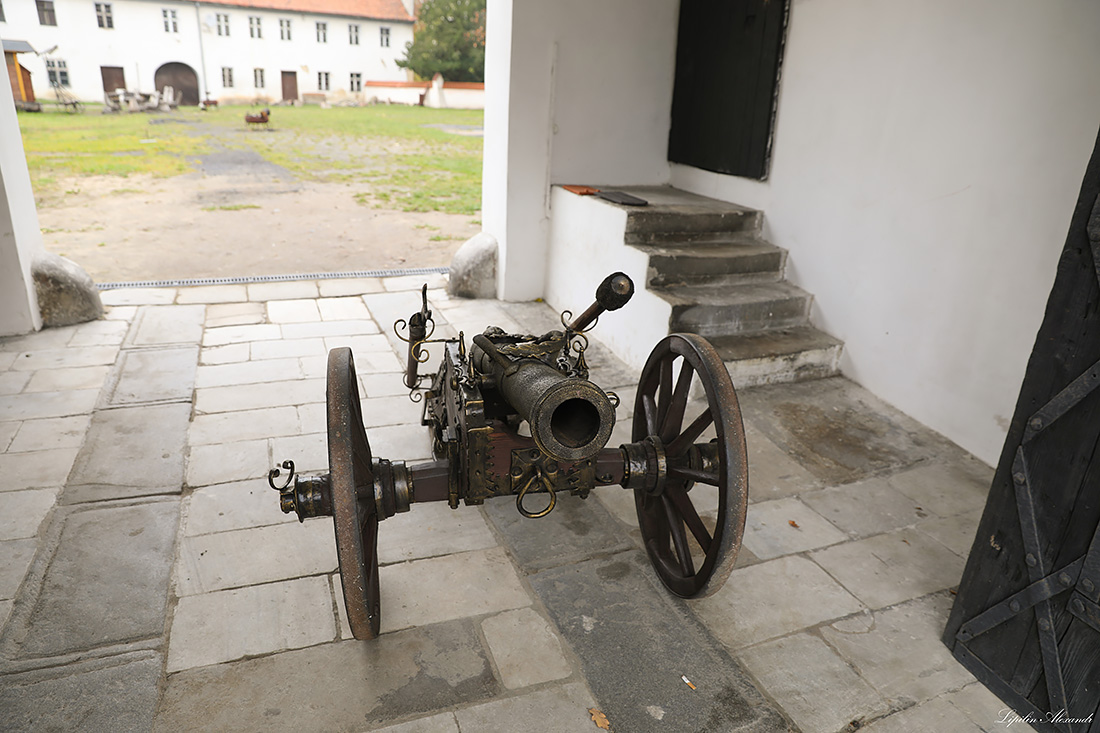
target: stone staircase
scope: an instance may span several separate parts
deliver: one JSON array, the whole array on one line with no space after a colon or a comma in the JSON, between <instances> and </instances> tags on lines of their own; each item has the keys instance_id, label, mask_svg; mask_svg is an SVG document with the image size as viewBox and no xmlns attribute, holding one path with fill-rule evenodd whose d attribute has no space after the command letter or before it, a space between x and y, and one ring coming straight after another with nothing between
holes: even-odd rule
<instances>
[{"instance_id":1,"label":"stone staircase","mask_svg":"<svg viewBox=\"0 0 1100 733\"><path fill-rule=\"evenodd\" d=\"M737 386L796 381L836 374L843 343L809 324L809 311L813 296L783 279L787 252L761 239L762 213L667 187L629 187L622 190L650 201L646 207L628 207L624 242L649 256L645 288L671 305L669 332L693 332L706 336L719 351Z\"/></svg>"}]
</instances>

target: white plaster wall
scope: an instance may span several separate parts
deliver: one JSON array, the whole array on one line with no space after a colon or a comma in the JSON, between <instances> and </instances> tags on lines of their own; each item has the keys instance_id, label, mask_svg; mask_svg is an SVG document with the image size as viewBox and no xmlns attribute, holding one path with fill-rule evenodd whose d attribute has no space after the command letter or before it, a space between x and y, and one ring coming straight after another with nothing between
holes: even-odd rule
<instances>
[{"instance_id":1,"label":"white plaster wall","mask_svg":"<svg viewBox=\"0 0 1100 733\"><path fill-rule=\"evenodd\" d=\"M41 320L30 270L33 257L42 250L42 240L10 85L3 82L0 86L0 336L24 333L41 328Z\"/></svg>"},{"instance_id":2,"label":"white plaster wall","mask_svg":"<svg viewBox=\"0 0 1100 733\"><path fill-rule=\"evenodd\" d=\"M483 227L500 242L499 294L505 300L528 300L545 295L550 234L549 213L550 183L660 183L668 180L668 167L665 157L675 51L678 0L489 0L487 35L485 149L483 187Z\"/></svg>"},{"instance_id":3,"label":"white plaster wall","mask_svg":"<svg viewBox=\"0 0 1100 733\"><path fill-rule=\"evenodd\" d=\"M0 37L28 41L39 53L57 44L58 48L52 57L66 61L70 77L70 92L86 101L102 101L103 95L100 66L121 66L125 71L127 87L135 91L153 91L155 71L166 62L183 62L192 67L199 77L200 90L217 99L267 97L281 100L281 71L297 71L299 94L318 90L317 71L329 71L331 94L347 93L351 72L361 73L364 80L404 81L408 74L395 63L404 56L406 44L412 41L412 23L201 4L197 14L194 2L167 0L155 3L138 0L112 0L114 29L98 28L93 3L82 0L54 0L58 26L40 26L34 2L24 1L4 4L6 22L0 23ZM41 99L53 99L43 59L23 53L19 61L32 72L35 92ZM164 32L162 9L176 9L179 32ZM216 17L218 13L229 15L229 36L217 36ZM249 16L261 17L262 39L249 36ZM280 18L291 19L291 40L280 40ZM233 88L222 87L221 67L233 68ZM327 43L317 43L316 22L328 23ZM265 69L265 86L259 90L253 84L253 69ZM349 44L348 24L359 24L359 45ZM390 27L390 47L380 46L380 27ZM206 70L205 88L198 39L201 26Z\"/></svg>"},{"instance_id":4,"label":"white plaster wall","mask_svg":"<svg viewBox=\"0 0 1100 733\"><path fill-rule=\"evenodd\" d=\"M1083 173L1100 124L1100 4L1086 0L925 0L913 3L885 3L872 0L794 0L786 51L769 181L762 183L673 165L671 182L678 187L765 210L769 239L790 251L789 278L815 295L814 322L846 342L842 368L849 377L987 461L996 462L1051 285Z\"/></svg>"}]
</instances>

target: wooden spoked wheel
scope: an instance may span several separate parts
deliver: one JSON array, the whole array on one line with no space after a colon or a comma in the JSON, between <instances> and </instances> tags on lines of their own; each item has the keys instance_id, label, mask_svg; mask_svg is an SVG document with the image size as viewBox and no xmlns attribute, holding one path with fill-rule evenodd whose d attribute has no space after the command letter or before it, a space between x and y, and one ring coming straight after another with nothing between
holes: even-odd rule
<instances>
[{"instance_id":1,"label":"wooden spoked wheel","mask_svg":"<svg viewBox=\"0 0 1100 733\"><path fill-rule=\"evenodd\" d=\"M641 374L633 415L632 438L635 444L643 444L654 458L650 465L657 478L655 487L635 488L635 503L645 548L659 578L670 591L681 597L702 597L718 590L731 572L741 545L747 508L747 459L743 425L734 386L719 355L707 340L695 334L672 334L656 344ZM691 399L698 391L697 384L705 394L705 404Z\"/></svg>"},{"instance_id":2,"label":"wooden spoked wheel","mask_svg":"<svg viewBox=\"0 0 1100 733\"><path fill-rule=\"evenodd\" d=\"M337 552L347 615L355 639L366 640L375 638L379 634L380 614L377 545L378 517L374 495L374 482L371 450L363 424L357 379L351 349L338 347L329 352L327 380L327 410L330 480Z\"/></svg>"}]
</instances>

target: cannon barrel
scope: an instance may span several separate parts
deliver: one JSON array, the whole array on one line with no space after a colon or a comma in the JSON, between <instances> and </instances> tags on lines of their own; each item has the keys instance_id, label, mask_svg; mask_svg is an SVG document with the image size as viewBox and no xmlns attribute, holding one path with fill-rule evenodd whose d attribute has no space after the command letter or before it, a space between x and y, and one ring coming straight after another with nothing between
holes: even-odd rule
<instances>
[{"instance_id":1,"label":"cannon barrel","mask_svg":"<svg viewBox=\"0 0 1100 733\"><path fill-rule=\"evenodd\" d=\"M494 344L482 334L473 338L472 359L480 372L487 375L500 394L522 418L528 421L533 439L543 452L560 461L577 461L595 457L606 444L614 426L615 412L605 392L588 380L569 376L538 359L530 358L511 360L499 353Z\"/></svg>"}]
</instances>

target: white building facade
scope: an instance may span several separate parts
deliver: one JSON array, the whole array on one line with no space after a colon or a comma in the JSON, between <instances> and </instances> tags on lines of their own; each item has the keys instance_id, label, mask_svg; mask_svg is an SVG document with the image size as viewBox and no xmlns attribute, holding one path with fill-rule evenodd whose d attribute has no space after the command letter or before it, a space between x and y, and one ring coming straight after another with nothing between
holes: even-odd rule
<instances>
[{"instance_id":1,"label":"white building facade","mask_svg":"<svg viewBox=\"0 0 1100 733\"><path fill-rule=\"evenodd\" d=\"M184 104L196 104L203 98L225 103L242 102L369 100L363 86L372 81L405 81L409 74L397 65L413 35L413 19L401 0L224 0L217 2L174 0L0 0L0 38L26 40L40 55L23 54L19 61L32 72L35 91L41 100L52 98L51 82L55 80L82 101L98 101L118 87L147 93L170 84L184 95Z\"/></svg>"}]
</instances>

